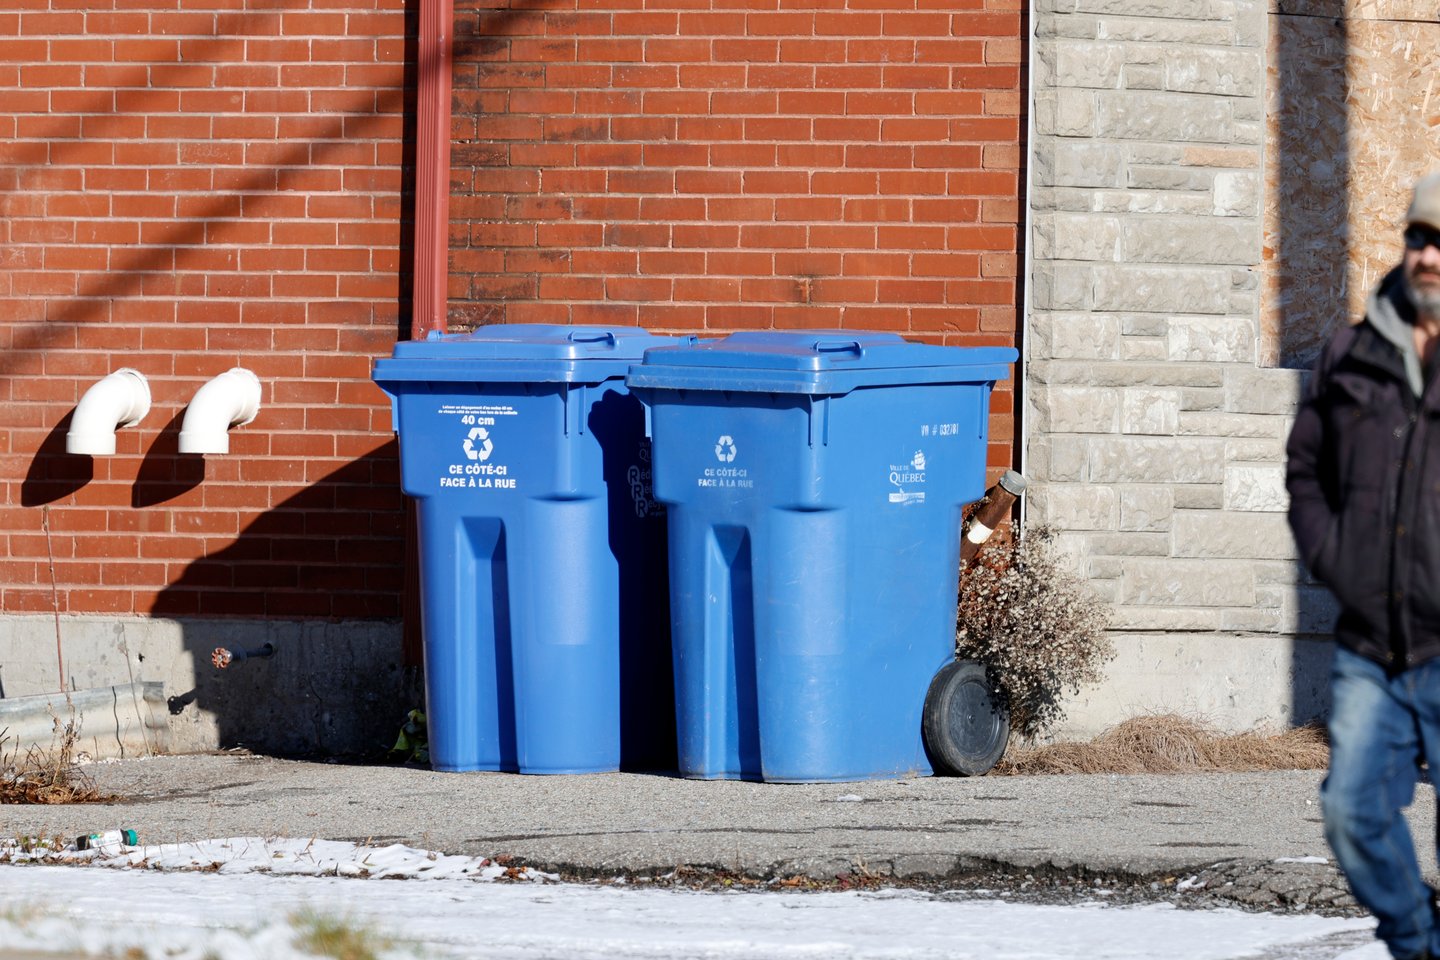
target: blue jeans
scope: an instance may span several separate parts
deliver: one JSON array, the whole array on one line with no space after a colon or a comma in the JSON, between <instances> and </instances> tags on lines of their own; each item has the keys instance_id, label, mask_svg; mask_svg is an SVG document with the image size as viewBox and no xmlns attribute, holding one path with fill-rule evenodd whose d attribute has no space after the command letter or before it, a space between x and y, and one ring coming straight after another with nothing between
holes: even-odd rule
<instances>
[{"instance_id":1,"label":"blue jeans","mask_svg":"<svg viewBox=\"0 0 1440 960\"><path fill-rule=\"evenodd\" d=\"M1326 837L1356 899L1379 919L1377 933L1395 958L1413 958L1427 951L1440 958L1440 931L1430 889L1422 880L1412 838L1400 811L1412 802L1422 759L1433 773L1440 770L1440 661L1432 661L1390 677L1381 665L1343 648L1337 648L1332 672L1331 747L1330 768L1321 790Z\"/></svg>"}]
</instances>

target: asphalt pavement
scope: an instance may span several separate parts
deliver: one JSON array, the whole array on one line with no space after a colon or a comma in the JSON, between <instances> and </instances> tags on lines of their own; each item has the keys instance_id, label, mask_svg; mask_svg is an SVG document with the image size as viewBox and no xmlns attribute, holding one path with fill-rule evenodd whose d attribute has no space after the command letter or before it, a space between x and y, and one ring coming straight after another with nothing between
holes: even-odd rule
<instances>
[{"instance_id":1,"label":"asphalt pavement","mask_svg":"<svg viewBox=\"0 0 1440 960\"><path fill-rule=\"evenodd\" d=\"M87 766L99 787L122 798L111 805L0 806L0 836L74 836L96 830L134 828L144 844L239 836L312 837L498 857L579 878L664 875L741 881L798 878L827 883L857 880L959 887L1001 883L1024 888L1079 889L1103 883L1158 897L1209 896L1263 909L1344 909L1349 902L1323 839L1318 801L1319 772L1292 771L1242 774L999 776L799 785L681 779L673 776L623 773L562 776L437 772L411 767L297 761L241 754L148 757ZM1433 791L1423 787L1411 814L1424 859L1435 832Z\"/></svg>"}]
</instances>

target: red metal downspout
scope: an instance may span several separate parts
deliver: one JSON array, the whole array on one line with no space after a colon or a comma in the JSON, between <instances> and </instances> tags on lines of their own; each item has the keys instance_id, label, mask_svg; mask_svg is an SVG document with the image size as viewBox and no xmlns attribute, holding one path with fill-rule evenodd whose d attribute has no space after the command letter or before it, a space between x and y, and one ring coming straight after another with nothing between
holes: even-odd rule
<instances>
[{"instance_id":1,"label":"red metal downspout","mask_svg":"<svg viewBox=\"0 0 1440 960\"><path fill-rule=\"evenodd\" d=\"M453 0L420 0L418 56L415 272L411 338L422 339L432 330L447 330L448 251L453 30L454 13Z\"/></svg>"},{"instance_id":2,"label":"red metal downspout","mask_svg":"<svg viewBox=\"0 0 1440 960\"><path fill-rule=\"evenodd\" d=\"M453 0L417 0L420 4L417 76L417 130L415 203L415 252L411 339L424 339L430 331L447 331L448 253L453 26ZM418 570L417 523L413 500L405 498L405 580L403 592L403 663L419 668L423 662L420 607L421 589Z\"/></svg>"}]
</instances>

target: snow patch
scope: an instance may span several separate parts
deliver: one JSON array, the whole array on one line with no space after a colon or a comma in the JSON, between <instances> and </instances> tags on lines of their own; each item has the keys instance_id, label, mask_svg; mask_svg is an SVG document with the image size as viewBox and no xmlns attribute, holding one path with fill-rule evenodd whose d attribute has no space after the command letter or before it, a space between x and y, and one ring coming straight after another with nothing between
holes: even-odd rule
<instances>
[{"instance_id":1,"label":"snow patch","mask_svg":"<svg viewBox=\"0 0 1440 960\"><path fill-rule=\"evenodd\" d=\"M45 841L0 840L0 864L47 863L158 870L163 872L194 871L229 874L262 873L275 875L328 876L386 879L428 879L556 881L559 876L525 867L508 866L490 858L443 854L396 844L380 847L365 846L349 842L313 839L240 837L179 843L130 845L112 841L91 849L78 850L73 843L59 847Z\"/></svg>"},{"instance_id":2,"label":"snow patch","mask_svg":"<svg viewBox=\"0 0 1440 960\"><path fill-rule=\"evenodd\" d=\"M936 897L910 891L819 893L709 893L579 884L475 883L441 879L433 883L372 883L330 876L274 876L260 873L113 871L42 865L0 867L0 942L11 950L38 949L182 960L298 960L306 914L336 919L359 929L383 960L497 958L508 960L927 960L1220 960L1266 956L1329 956L1323 938L1345 931L1374 929L1370 920L1174 909L1170 906L1040 905ZM1357 952L1346 960L1370 960L1375 954ZM244 844L227 848L245 856Z\"/></svg>"}]
</instances>

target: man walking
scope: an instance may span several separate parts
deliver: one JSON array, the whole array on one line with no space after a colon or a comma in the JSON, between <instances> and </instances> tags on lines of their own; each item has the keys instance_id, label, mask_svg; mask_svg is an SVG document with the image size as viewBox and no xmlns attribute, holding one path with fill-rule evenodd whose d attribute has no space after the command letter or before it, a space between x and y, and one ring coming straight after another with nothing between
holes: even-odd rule
<instances>
[{"instance_id":1,"label":"man walking","mask_svg":"<svg viewBox=\"0 0 1440 960\"><path fill-rule=\"evenodd\" d=\"M1332 678L1331 761L1321 793L1326 836L1356 898L1379 919L1377 932L1395 958L1440 958L1440 929L1434 897L1422 879L1412 839L1400 811L1411 803L1422 761L1440 772L1440 374L1435 357L1440 331L1440 172L1419 180L1406 219L1403 260L1371 293L1362 322L1335 333L1318 362L1288 442L1289 520L1304 564L1331 590L1341 605Z\"/></svg>"}]
</instances>

